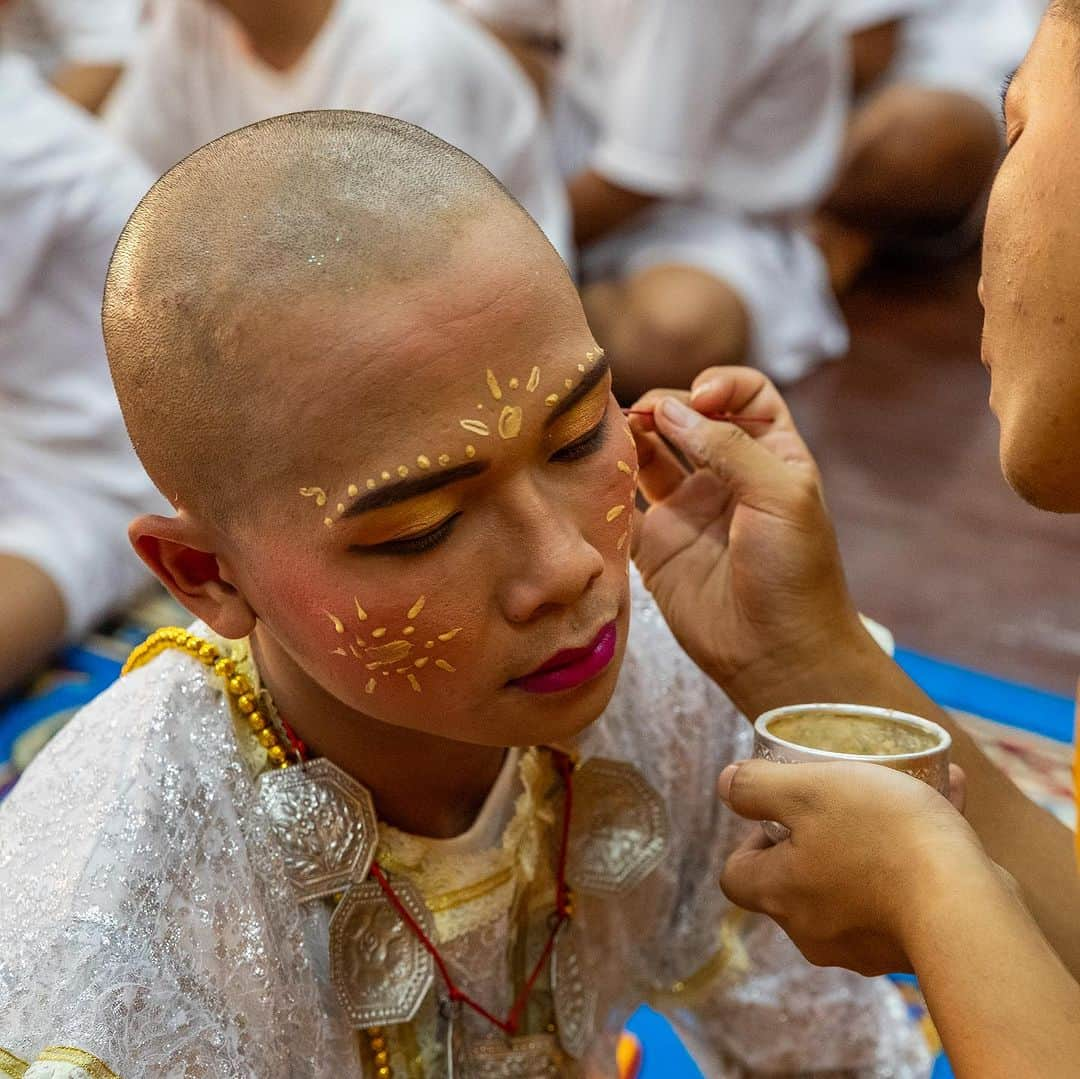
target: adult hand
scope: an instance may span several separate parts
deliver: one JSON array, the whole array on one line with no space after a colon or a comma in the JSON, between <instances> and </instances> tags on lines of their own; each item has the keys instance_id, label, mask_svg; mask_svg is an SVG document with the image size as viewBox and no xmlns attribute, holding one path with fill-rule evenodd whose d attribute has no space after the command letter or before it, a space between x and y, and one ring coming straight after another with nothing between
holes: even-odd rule
<instances>
[{"instance_id":1,"label":"adult hand","mask_svg":"<svg viewBox=\"0 0 1080 1079\"><path fill-rule=\"evenodd\" d=\"M800 697L792 682L793 672L826 671L848 645L865 650L868 639L849 597L833 528L823 501L817 467L778 391L763 374L747 367L706 369L695 381L690 394L653 390L636 405L632 421L640 462L639 487L650 507L636 521L633 554L645 582L685 650L723 686L747 715L787 701L760 697L761 688L788 683L794 701ZM736 415L734 422L717 422L705 417L720 414ZM813 699L844 699L817 695Z\"/></svg>"},{"instance_id":2,"label":"adult hand","mask_svg":"<svg viewBox=\"0 0 1080 1079\"><path fill-rule=\"evenodd\" d=\"M769 915L785 930L809 961L821 966L841 966L869 975L908 970L912 935L920 933L941 895L954 896L959 889L970 888L974 897L980 886L999 892L1006 884L959 810L963 802L963 772L952 766L952 804L929 785L892 769L870 763L779 764L755 760L728 766L719 779L719 796L739 815L755 820L778 820L790 829L791 837L773 846L760 829L755 829L727 860L720 884L736 905Z\"/></svg>"}]
</instances>

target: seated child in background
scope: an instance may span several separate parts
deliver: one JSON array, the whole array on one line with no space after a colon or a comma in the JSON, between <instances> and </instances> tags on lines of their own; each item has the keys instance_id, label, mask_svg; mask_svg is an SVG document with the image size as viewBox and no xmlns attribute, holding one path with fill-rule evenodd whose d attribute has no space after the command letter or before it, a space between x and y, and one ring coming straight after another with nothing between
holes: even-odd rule
<instances>
[{"instance_id":1,"label":"seated child in background","mask_svg":"<svg viewBox=\"0 0 1080 1079\"><path fill-rule=\"evenodd\" d=\"M820 237L837 291L845 291L869 261L879 241L918 240L925 251L963 252L977 240L985 198L1004 145L1000 114L1003 81L1016 69L1035 33L1039 19L1026 0L841 0L835 8L852 41L856 101L842 168L819 221Z\"/></svg>"},{"instance_id":2,"label":"seated child in background","mask_svg":"<svg viewBox=\"0 0 1080 1079\"><path fill-rule=\"evenodd\" d=\"M891 984L808 966L770 923L733 910L715 886L720 864L745 830L716 800L718 772L750 748L751 728L681 649L627 563L637 458L566 267L526 214L474 160L417 128L372 114L325 112L279 117L232 134L195 153L158 182L127 225L109 274L104 311L106 343L125 418L142 459L176 512L139 518L130 533L141 555L199 622L157 635L131 659L131 672L49 742L0 809L0 1044L17 1059L75 1060L128 1077L448 1076L462 1076L612 1075L617 1030L639 1000L653 1000L688 1034L708 1076L844 1071L855 1076L925 1076L928 1057Z\"/></svg>"},{"instance_id":3,"label":"seated child in background","mask_svg":"<svg viewBox=\"0 0 1080 1079\"><path fill-rule=\"evenodd\" d=\"M538 101L517 67L465 17L435 0L230 0L160 0L154 6L140 51L106 111L107 124L159 174L205 143L230 131L273 115L311 109L344 108L376 112L418 124L471 154L497 176L535 219L565 258L572 258L568 209Z\"/></svg>"},{"instance_id":4,"label":"seated child in background","mask_svg":"<svg viewBox=\"0 0 1080 1079\"><path fill-rule=\"evenodd\" d=\"M619 397L628 400L654 386L684 386L707 365L750 361L781 381L799 377L820 360L844 352L847 334L833 303L824 263L800 224L830 185L842 138L846 93L843 43L822 0L768 0L735 4L696 0L460 0L506 40L556 37L559 46L550 106L561 166L568 180L576 238L582 249L583 299L593 332L612 357Z\"/></svg>"},{"instance_id":5,"label":"seated child in background","mask_svg":"<svg viewBox=\"0 0 1080 1079\"><path fill-rule=\"evenodd\" d=\"M4 47L27 56L35 63L41 75L63 94L93 113L99 110L133 51L142 0L95 0L91 3L80 3L75 0L0 0L0 39Z\"/></svg>"},{"instance_id":6,"label":"seated child in background","mask_svg":"<svg viewBox=\"0 0 1080 1079\"><path fill-rule=\"evenodd\" d=\"M110 255L127 217L150 179L139 164L105 136L92 120L41 82L28 59L0 52L0 414L0 693L29 675L64 638L77 636L132 595L148 578L125 538L131 516L161 503L131 450L109 376L100 332L100 300Z\"/></svg>"}]
</instances>

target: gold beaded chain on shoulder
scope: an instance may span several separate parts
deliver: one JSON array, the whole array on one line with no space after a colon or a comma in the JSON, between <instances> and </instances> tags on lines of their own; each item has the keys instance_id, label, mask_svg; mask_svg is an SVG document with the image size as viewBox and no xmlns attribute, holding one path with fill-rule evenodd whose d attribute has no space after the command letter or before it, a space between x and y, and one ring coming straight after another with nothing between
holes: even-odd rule
<instances>
[{"instance_id":1,"label":"gold beaded chain on shoulder","mask_svg":"<svg viewBox=\"0 0 1080 1079\"><path fill-rule=\"evenodd\" d=\"M166 627L156 631L132 651L121 672L123 676L150 662L165 650L172 649L186 652L223 679L230 703L244 717L275 767L285 768L291 763L293 755L284 746L265 715L258 708L254 688L246 677L237 671L236 661L226 656L213 644L179 627ZM393 1075L384 1031L380 1026L364 1030L374 1067L376 1079L392 1079Z\"/></svg>"},{"instance_id":2,"label":"gold beaded chain on shoulder","mask_svg":"<svg viewBox=\"0 0 1080 1079\"><path fill-rule=\"evenodd\" d=\"M236 663L233 659L223 655L215 645L179 627L166 627L156 631L132 651L121 672L122 676L150 662L166 649L174 649L186 652L223 679L230 703L245 719L252 732L266 751L270 761L275 767L284 768L292 762L292 756L266 716L258 707L258 698L248 678L238 671Z\"/></svg>"}]
</instances>

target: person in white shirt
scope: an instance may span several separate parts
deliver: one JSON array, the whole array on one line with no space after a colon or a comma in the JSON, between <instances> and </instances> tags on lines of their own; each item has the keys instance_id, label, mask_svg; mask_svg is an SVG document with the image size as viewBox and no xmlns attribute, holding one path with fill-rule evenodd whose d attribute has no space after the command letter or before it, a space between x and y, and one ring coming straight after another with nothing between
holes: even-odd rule
<instances>
[{"instance_id":1,"label":"person in white shirt","mask_svg":"<svg viewBox=\"0 0 1080 1079\"><path fill-rule=\"evenodd\" d=\"M846 348L846 333L832 300L821 257L801 229L804 217L828 189L838 157L845 119L846 73L843 39L820 0L758 0L734 4L703 0L460 0L505 41L555 37L559 47L551 89L553 121L582 256L585 303L593 329L614 360L619 395L628 399L655 385L684 386L704 365L751 361L782 381L799 377L823 357L837 355Z\"/></svg>"},{"instance_id":2,"label":"person in white shirt","mask_svg":"<svg viewBox=\"0 0 1080 1079\"><path fill-rule=\"evenodd\" d=\"M25 677L66 637L81 634L103 615L129 598L146 578L126 539L129 519L159 501L130 447L106 364L100 325L101 295L111 251L128 215L148 186L149 177L135 160L112 143L89 117L43 84L28 59L0 52L0 261L0 598L0 693Z\"/></svg>"},{"instance_id":3,"label":"person in white shirt","mask_svg":"<svg viewBox=\"0 0 1080 1079\"><path fill-rule=\"evenodd\" d=\"M838 292L845 291L869 261L879 244L918 240L920 249L952 254L966 249L977 239L985 198L1003 147L1000 113L1003 83L1019 63L1033 37L1039 17L1029 0L840 0L835 9L850 39L854 62L856 106L851 121L843 167L820 215L820 236Z\"/></svg>"},{"instance_id":4,"label":"person in white shirt","mask_svg":"<svg viewBox=\"0 0 1080 1079\"><path fill-rule=\"evenodd\" d=\"M106 110L106 124L159 174L209 140L273 115L316 109L346 108L381 113L419 125L481 160L525 207L566 260L572 257L566 200L536 94L512 61L465 17L434 0L396 0L392 5L372 0L158 0L148 21L144 42Z\"/></svg>"},{"instance_id":5,"label":"person in white shirt","mask_svg":"<svg viewBox=\"0 0 1080 1079\"><path fill-rule=\"evenodd\" d=\"M90 2L75 0L0 0L0 35L5 47L30 58L43 76L60 92L92 112L98 112L134 49L142 0L94 0Z\"/></svg>"}]
</instances>

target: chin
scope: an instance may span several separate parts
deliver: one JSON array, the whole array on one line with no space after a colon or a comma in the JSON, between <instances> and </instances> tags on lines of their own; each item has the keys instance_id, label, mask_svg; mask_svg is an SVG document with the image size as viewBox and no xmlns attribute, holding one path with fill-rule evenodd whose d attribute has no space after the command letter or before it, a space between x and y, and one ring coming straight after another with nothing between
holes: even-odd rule
<instances>
[{"instance_id":1,"label":"chin","mask_svg":"<svg viewBox=\"0 0 1080 1079\"><path fill-rule=\"evenodd\" d=\"M1005 478L1014 491L1026 502L1039 510L1060 514L1071 514L1080 513L1080 476L1060 475L1052 469L1042 469L1015 465L1003 454L1002 461L1002 470Z\"/></svg>"}]
</instances>

